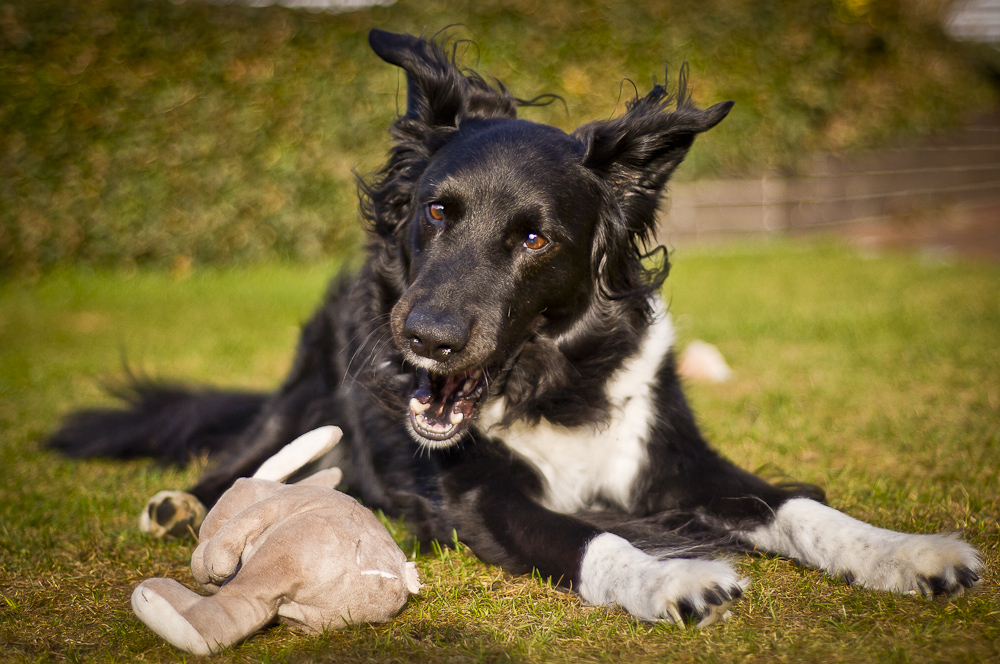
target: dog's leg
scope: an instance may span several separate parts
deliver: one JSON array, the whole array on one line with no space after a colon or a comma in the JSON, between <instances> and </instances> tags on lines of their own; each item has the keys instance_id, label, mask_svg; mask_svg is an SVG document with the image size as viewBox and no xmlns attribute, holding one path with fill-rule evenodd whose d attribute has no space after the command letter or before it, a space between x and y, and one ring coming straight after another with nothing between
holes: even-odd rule
<instances>
[{"instance_id":1,"label":"dog's leg","mask_svg":"<svg viewBox=\"0 0 1000 664\"><path fill-rule=\"evenodd\" d=\"M926 596L959 594L978 583L983 565L982 558L976 550L953 535L933 534L907 534L875 527L855 519L816 501L805 498L794 498L779 506L771 521L741 533L741 538L759 549L784 555L810 566L822 569L832 576L870 588Z\"/></svg>"},{"instance_id":2,"label":"dog's leg","mask_svg":"<svg viewBox=\"0 0 1000 664\"><path fill-rule=\"evenodd\" d=\"M820 493L807 485L788 489L774 486L721 460L710 460L689 471L700 482L688 485L686 499L691 500L692 511L705 526L731 536L762 551L784 555L809 566L821 569L835 577L870 588L929 596L958 594L978 583L983 561L977 551L954 536L937 534L905 534L875 527L848 516L810 497Z\"/></svg>"},{"instance_id":3,"label":"dog's leg","mask_svg":"<svg viewBox=\"0 0 1000 664\"><path fill-rule=\"evenodd\" d=\"M240 436L232 450L215 463L199 480L197 484L186 492L160 492L147 503L140 525L141 529L158 537L198 529L201 520L181 522L189 512L199 513L201 517L238 478L252 476L262 464L299 435L330 422L321 420L314 411L316 403L323 401L325 385L316 379L300 381L288 386L270 399L249 429ZM184 505L187 509L177 509L175 505Z\"/></svg>"},{"instance_id":4,"label":"dog's leg","mask_svg":"<svg viewBox=\"0 0 1000 664\"><path fill-rule=\"evenodd\" d=\"M518 574L534 570L561 586L574 589L587 604L620 606L636 617L647 621L690 622L703 627L723 619L732 603L742 595L747 583L725 561L682 559L661 560L640 550L623 538L585 523L572 516L549 510L531 498L530 482L523 470L509 460L495 459L451 468L447 478L448 511L461 539L482 559Z\"/></svg>"},{"instance_id":5,"label":"dog's leg","mask_svg":"<svg viewBox=\"0 0 1000 664\"><path fill-rule=\"evenodd\" d=\"M976 550L952 535L930 534L905 534L875 527L852 518L814 499L822 492L804 485L788 488L774 486L716 457L706 456L687 469L689 476L698 478L697 482L683 482L683 475L659 478L653 485L659 488L657 510L680 506L682 512L689 512L701 526L729 535L762 551L783 555L847 581L871 588L926 596L959 594L977 583L983 566L981 557ZM683 496L665 489L684 485Z\"/></svg>"},{"instance_id":6,"label":"dog's leg","mask_svg":"<svg viewBox=\"0 0 1000 664\"><path fill-rule=\"evenodd\" d=\"M160 491L149 500L140 517L140 530L159 538L187 536L192 533L196 534L207 511L238 478L252 476L259 466L302 432L297 429L299 422L285 414L268 409L248 431L239 438L240 448L202 476L197 484L187 491Z\"/></svg>"},{"instance_id":7,"label":"dog's leg","mask_svg":"<svg viewBox=\"0 0 1000 664\"><path fill-rule=\"evenodd\" d=\"M295 438L314 427L304 424L301 409L296 407L300 400L295 398L291 403L278 399L270 405L251 429L242 437L239 450L209 469L189 491L209 508L238 478L252 476L262 464Z\"/></svg>"},{"instance_id":8,"label":"dog's leg","mask_svg":"<svg viewBox=\"0 0 1000 664\"><path fill-rule=\"evenodd\" d=\"M650 448L653 472L646 483L646 493L640 496L640 504L647 504L651 513L676 509L693 513L706 527L731 536L762 551L781 554L845 580L871 588L929 596L958 594L977 583L983 567L980 553L953 535L921 535L900 533L868 525L821 503L822 491L809 485L775 486L739 468L710 451L697 428L670 365L661 373L663 406L659 411L670 415L658 421Z\"/></svg>"},{"instance_id":9,"label":"dog's leg","mask_svg":"<svg viewBox=\"0 0 1000 664\"><path fill-rule=\"evenodd\" d=\"M330 362L331 349L338 348L337 337L326 309L335 305L336 292L332 289L324 305L303 328L292 368L283 385L260 406L251 423L213 456L209 469L188 492L176 492L169 500L190 507L194 502L210 509L218 499L238 478L252 476L261 464L298 436L324 425L339 423L333 399L338 382ZM169 505L161 506L161 500L155 496L146 506L144 530L151 533L172 532L177 529L176 519L183 513ZM195 531L197 526L190 524Z\"/></svg>"}]
</instances>

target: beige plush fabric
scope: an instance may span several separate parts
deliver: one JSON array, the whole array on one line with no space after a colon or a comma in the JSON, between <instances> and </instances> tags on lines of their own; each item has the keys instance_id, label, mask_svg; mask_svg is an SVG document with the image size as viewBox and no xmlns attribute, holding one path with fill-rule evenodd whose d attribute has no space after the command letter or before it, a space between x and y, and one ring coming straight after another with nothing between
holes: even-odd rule
<instances>
[{"instance_id":1,"label":"beige plush fabric","mask_svg":"<svg viewBox=\"0 0 1000 664\"><path fill-rule=\"evenodd\" d=\"M411 594L419 591L417 572L376 517L354 499L324 484L340 478L330 474L291 486L252 477L238 480L209 513L201 527L201 541L192 556L192 571L196 580L213 595L203 597L168 578L144 581L134 592L131 600L136 613L152 630L177 647L198 654L214 653L247 637L278 618L299 629L316 633L357 623L388 621L402 609Z\"/></svg>"}]
</instances>

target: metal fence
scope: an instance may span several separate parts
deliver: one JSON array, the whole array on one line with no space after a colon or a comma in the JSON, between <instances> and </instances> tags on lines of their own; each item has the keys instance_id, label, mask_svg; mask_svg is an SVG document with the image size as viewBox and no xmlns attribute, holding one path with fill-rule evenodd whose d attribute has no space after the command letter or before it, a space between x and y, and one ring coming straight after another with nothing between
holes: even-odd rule
<instances>
[{"instance_id":1,"label":"metal fence","mask_svg":"<svg viewBox=\"0 0 1000 664\"><path fill-rule=\"evenodd\" d=\"M929 139L913 146L846 157L815 156L795 177L766 176L752 180L728 180L676 183L671 187L669 208L663 213L658 236L662 242L680 242L835 229L846 225L918 215L925 210L937 210L954 205L973 205L1000 200L1000 112L978 118L961 129Z\"/></svg>"}]
</instances>

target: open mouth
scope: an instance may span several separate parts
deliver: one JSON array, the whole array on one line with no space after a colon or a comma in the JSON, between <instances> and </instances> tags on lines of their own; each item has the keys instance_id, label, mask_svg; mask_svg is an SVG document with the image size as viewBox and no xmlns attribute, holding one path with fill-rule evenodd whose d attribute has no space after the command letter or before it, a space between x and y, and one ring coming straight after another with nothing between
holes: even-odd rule
<instances>
[{"instance_id":1,"label":"open mouth","mask_svg":"<svg viewBox=\"0 0 1000 664\"><path fill-rule=\"evenodd\" d=\"M409 402L409 421L412 429L426 445L433 447L444 447L459 439L461 433L465 431L471 422L476 404L483 393L486 382L486 373L480 369L449 376L436 376L423 369L417 369L417 386Z\"/></svg>"}]
</instances>

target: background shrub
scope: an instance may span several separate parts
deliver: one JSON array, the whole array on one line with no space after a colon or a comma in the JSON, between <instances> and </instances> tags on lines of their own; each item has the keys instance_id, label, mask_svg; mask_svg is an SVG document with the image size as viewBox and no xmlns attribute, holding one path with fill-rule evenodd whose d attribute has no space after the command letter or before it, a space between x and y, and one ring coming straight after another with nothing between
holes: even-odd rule
<instances>
[{"instance_id":1,"label":"background shrub","mask_svg":"<svg viewBox=\"0 0 1000 664\"><path fill-rule=\"evenodd\" d=\"M0 273L34 273L58 264L167 265L183 270L192 264L346 256L362 242L356 211L354 170L374 170L386 148L385 128L403 100L402 78L368 51L365 35L371 26L431 35L449 25L464 61L501 80L522 99L555 92L565 102L525 111L524 116L570 129L578 122L619 113L637 88L641 94L687 60L695 96L702 104L733 98L738 105L727 121L702 141L678 177L746 174L774 167L792 169L803 153L859 149L949 125L992 102L989 86L939 28L944 2L841 0L680 0L648 3L557 0L447 2L403 0L393 6L342 14L165 0L0 0Z\"/></svg>"}]
</instances>

